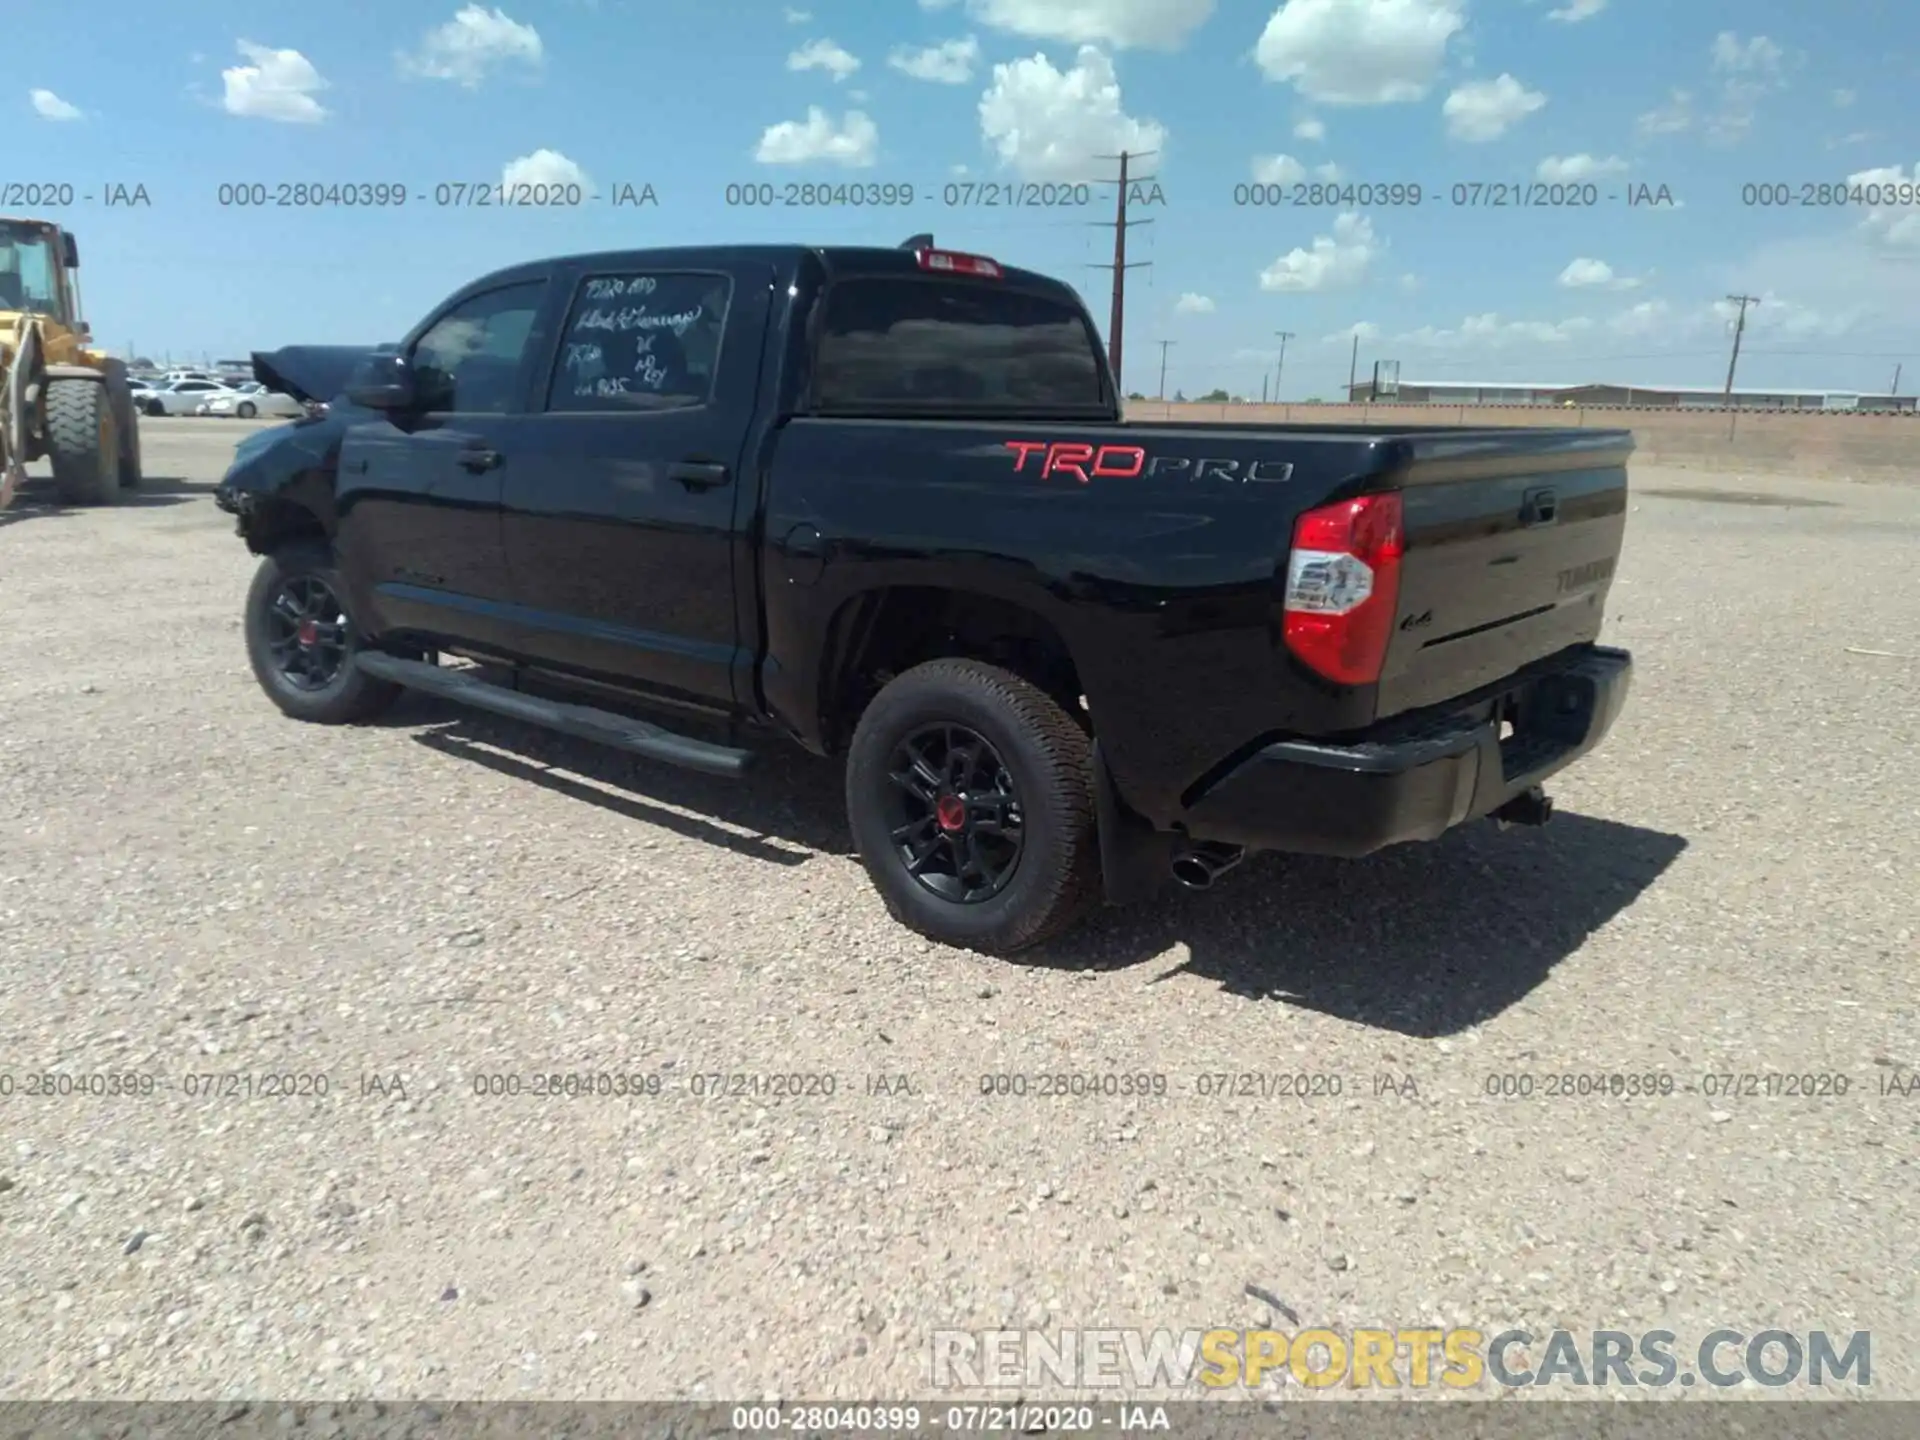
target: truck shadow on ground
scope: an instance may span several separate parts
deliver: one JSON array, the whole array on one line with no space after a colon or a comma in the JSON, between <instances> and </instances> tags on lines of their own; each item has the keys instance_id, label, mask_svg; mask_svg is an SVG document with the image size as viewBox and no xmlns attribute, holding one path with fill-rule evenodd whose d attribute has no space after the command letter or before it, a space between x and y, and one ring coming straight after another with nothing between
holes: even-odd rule
<instances>
[{"instance_id":1,"label":"truck shadow on ground","mask_svg":"<svg viewBox=\"0 0 1920 1440\"><path fill-rule=\"evenodd\" d=\"M1171 885L1139 904L1101 910L1070 935L1007 963L1075 971L1114 972L1152 966L1152 982L1197 975L1250 1002L1283 1003L1416 1038L1440 1038L1480 1025L1525 998L1591 935L1633 904L1673 864L1688 844L1682 836L1561 810L1547 827L1501 832L1490 823L1472 824L1431 844L1402 847L1355 862L1293 856L1256 856L1199 894ZM765 759L755 780L741 784L681 771L425 696L408 695L383 724L412 729L414 742L619 815L767 863L798 867L822 855L851 858L839 765L794 751Z\"/></svg>"},{"instance_id":2,"label":"truck shadow on ground","mask_svg":"<svg viewBox=\"0 0 1920 1440\"><path fill-rule=\"evenodd\" d=\"M1085 927L1036 952L1029 962L1076 970L1122 968L1153 962L1184 946L1187 958L1160 968L1154 981L1197 975L1246 1000L1283 1003L1416 1038L1441 1038L1480 1025L1524 999L1595 932L1626 910L1665 873L1688 845L1682 836L1560 809L1546 827L1501 831L1490 822L1472 823L1429 844L1398 847L1355 862L1307 856L1256 855L1200 894L1170 887L1151 902L1104 911Z\"/></svg>"}]
</instances>

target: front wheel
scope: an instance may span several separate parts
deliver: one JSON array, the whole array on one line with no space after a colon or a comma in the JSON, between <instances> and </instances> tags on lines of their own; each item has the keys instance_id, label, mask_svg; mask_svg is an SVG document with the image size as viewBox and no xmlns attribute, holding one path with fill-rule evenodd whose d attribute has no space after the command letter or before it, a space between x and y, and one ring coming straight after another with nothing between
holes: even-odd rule
<instances>
[{"instance_id":1,"label":"front wheel","mask_svg":"<svg viewBox=\"0 0 1920 1440\"><path fill-rule=\"evenodd\" d=\"M888 683L860 718L848 754L846 789L850 827L867 872L895 920L934 940L991 954L1010 955L1055 937L1079 920L1098 894L1099 872L1090 739L1057 702L1019 676L976 661L942 659L918 666Z\"/></svg>"},{"instance_id":2,"label":"front wheel","mask_svg":"<svg viewBox=\"0 0 1920 1440\"><path fill-rule=\"evenodd\" d=\"M244 631L249 659L257 680L274 704L293 719L325 724L357 723L375 718L392 704L401 687L365 674L353 662L360 645L342 600L342 588L329 545L301 540L263 558L247 595Z\"/></svg>"},{"instance_id":3,"label":"front wheel","mask_svg":"<svg viewBox=\"0 0 1920 1440\"><path fill-rule=\"evenodd\" d=\"M243 419L253 419L257 414L257 408L252 402L242 401L236 408L236 416Z\"/></svg>"},{"instance_id":4,"label":"front wheel","mask_svg":"<svg viewBox=\"0 0 1920 1440\"><path fill-rule=\"evenodd\" d=\"M48 451L56 487L62 503L69 505L104 505L114 503L120 492L120 440L113 407L104 382L99 379L62 378L52 379L47 388Z\"/></svg>"}]
</instances>

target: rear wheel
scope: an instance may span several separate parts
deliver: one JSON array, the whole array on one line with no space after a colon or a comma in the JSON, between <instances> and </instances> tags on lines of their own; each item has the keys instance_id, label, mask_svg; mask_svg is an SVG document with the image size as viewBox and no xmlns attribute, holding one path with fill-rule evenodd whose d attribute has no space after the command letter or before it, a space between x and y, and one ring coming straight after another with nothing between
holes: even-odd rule
<instances>
[{"instance_id":1,"label":"rear wheel","mask_svg":"<svg viewBox=\"0 0 1920 1440\"><path fill-rule=\"evenodd\" d=\"M251 401L242 401L236 407L236 416L243 419L253 419L257 414L257 408Z\"/></svg>"},{"instance_id":2,"label":"rear wheel","mask_svg":"<svg viewBox=\"0 0 1920 1440\"><path fill-rule=\"evenodd\" d=\"M249 659L259 685L285 714L300 720L327 725L370 721L391 706L401 687L365 674L353 662L360 645L342 598L343 591L330 546L315 540L288 544L262 560L246 599L245 630Z\"/></svg>"},{"instance_id":3,"label":"rear wheel","mask_svg":"<svg viewBox=\"0 0 1920 1440\"><path fill-rule=\"evenodd\" d=\"M47 387L48 451L60 502L70 505L107 505L118 499L120 446L115 419L105 383L99 379L55 378Z\"/></svg>"},{"instance_id":4,"label":"rear wheel","mask_svg":"<svg viewBox=\"0 0 1920 1440\"><path fill-rule=\"evenodd\" d=\"M1012 954L1058 935L1079 920L1099 893L1090 739L1052 698L1013 673L978 662L948 659L921 665L888 683L862 716L849 749L846 785L850 826L869 875L895 919L931 939L992 954Z\"/></svg>"}]
</instances>

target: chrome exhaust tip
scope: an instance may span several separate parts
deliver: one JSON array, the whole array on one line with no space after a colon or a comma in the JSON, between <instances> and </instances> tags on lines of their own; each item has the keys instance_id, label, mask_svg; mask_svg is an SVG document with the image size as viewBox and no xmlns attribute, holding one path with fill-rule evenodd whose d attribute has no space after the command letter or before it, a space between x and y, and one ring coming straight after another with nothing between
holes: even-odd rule
<instances>
[{"instance_id":1,"label":"chrome exhaust tip","mask_svg":"<svg viewBox=\"0 0 1920 1440\"><path fill-rule=\"evenodd\" d=\"M1200 842L1176 855L1171 863L1171 871L1174 879L1185 888L1197 891L1209 889L1219 877L1240 863L1246 854L1243 847L1212 842Z\"/></svg>"}]
</instances>

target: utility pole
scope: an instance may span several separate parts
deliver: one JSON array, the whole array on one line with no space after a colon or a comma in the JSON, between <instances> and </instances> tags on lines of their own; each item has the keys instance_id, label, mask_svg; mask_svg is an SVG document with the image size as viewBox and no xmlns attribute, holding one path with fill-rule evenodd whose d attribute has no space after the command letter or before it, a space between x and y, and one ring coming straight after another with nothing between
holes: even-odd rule
<instances>
[{"instance_id":1,"label":"utility pole","mask_svg":"<svg viewBox=\"0 0 1920 1440\"><path fill-rule=\"evenodd\" d=\"M1112 269L1113 283L1109 333L1109 358L1116 388L1124 392L1122 381L1125 276L1131 268L1146 268L1151 262L1128 263L1126 241L1128 229L1135 225L1151 224L1152 220L1130 221L1127 217L1130 183L1138 183L1140 177L1130 177L1129 162L1155 155L1157 151L1123 152L1115 156L1099 156L1093 158L1119 161L1115 217L1112 222L1090 222L1101 227L1111 225L1114 231L1114 258L1110 265L1096 264L1093 268Z\"/></svg>"},{"instance_id":2,"label":"utility pole","mask_svg":"<svg viewBox=\"0 0 1920 1440\"><path fill-rule=\"evenodd\" d=\"M1165 401L1165 383L1167 366L1168 352L1171 345L1178 342L1163 340L1158 342L1162 349L1162 355L1158 395L1161 400Z\"/></svg>"},{"instance_id":3,"label":"utility pole","mask_svg":"<svg viewBox=\"0 0 1920 1440\"><path fill-rule=\"evenodd\" d=\"M1897 396L1899 392L1899 383L1903 367L1902 363L1897 363L1889 393L1890 396Z\"/></svg>"},{"instance_id":4,"label":"utility pole","mask_svg":"<svg viewBox=\"0 0 1920 1440\"><path fill-rule=\"evenodd\" d=\"M1357 355L1359 340L1357 328L1353 338L1352 354L1350 360L1349 387L1348 401L1352 401L1352 391L1355 385L1357 376Z\"/></svg>"},{"instance_id":5,"label":"utility pole","mask_svg":"<svg viewBox=\"0 0 1920 1440\"><path fill-rule=\"evenodd\" d=\"M1275 332L1281 342L1274 382L1273 400L1278 404L1280 397L1280 387L1284 369L1284 360L1287 341L1294 337L1294 332L1279 331Z\"/></svg>"},{"instance_id":6,"label":"utility pole","mask_svg":"<svg viewBox=\"0 0 1920 1440\"><path fill-rule=\"evenodd\" d=\"M1745 313L1748 306L1759 303L1759 297L1744 295L1727 295L1727 300L1740 306L1732 343L1732 350L1723 399L1725 404L1731 408L1734 381L1744 324Z\"/></svg>"}]
</instances>

